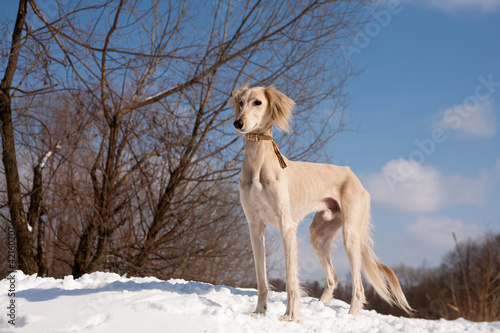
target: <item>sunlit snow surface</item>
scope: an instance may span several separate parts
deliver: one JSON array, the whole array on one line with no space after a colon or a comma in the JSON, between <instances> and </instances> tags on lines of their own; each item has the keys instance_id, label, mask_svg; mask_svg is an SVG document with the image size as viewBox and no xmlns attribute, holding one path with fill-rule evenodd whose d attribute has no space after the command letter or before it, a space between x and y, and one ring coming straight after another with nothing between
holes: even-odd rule
<instances>
[{"instance_id":1,"label":"sunlit snow surface","mask_svg":"<svg viewBox=\"0 0 500 333\"><path fill-rule=\"evenodd\" d=\"M356 317L348 314L349 305L336 299L326 305L311 297L301 297L300 312L300 323L281 322L277 319L284 314L286 306L286 292L269 292L268 312L265 316L255 318L249 315L254 309L257 299L256 290L227 287L174 279L165 281L154 278L124 278L116 274L98 272L83 276L75 281L71 275L61 279L27 276L18 271L15 275L15 326L8 323L8 307L11 299L7 296L11 281L5 279L0 282L0 332L177 332L181 333L196 332L366 332L374 333L397 332L415 333L420 332L500 332L500 322L490 323L475 323L460 319L456 321L409 319L378 314L374 311L363 310Z\"/></svg>"}]
</instances>

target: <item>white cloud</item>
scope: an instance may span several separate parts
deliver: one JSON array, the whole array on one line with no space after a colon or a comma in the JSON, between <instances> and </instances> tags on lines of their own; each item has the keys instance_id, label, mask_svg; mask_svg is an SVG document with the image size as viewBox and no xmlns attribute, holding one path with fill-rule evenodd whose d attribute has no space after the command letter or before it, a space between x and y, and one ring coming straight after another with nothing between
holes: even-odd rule
<instances>
[{"instance_id":1,"label":"white cloud","mask_svg":"<svg viewBox=\"0 0 500 333\"><path fill-rule=\"evenodd\" d=\"M458 174L450 176L443 175L435 167L425 166L408 160L401 159L389 161L379 172L371 174L363 178L363 183L371 195L372 202L385 210L390 211L409 213L425 213L434 212L444 207L459 204L481 206L486 203L487 196L494 182L498 180L496 167L491 171L483 170L474 178L468 178Z\"/></svg>"},{"instance_id":2,"label":"white cloud","mask_svg":"<svg viewBox=\"0 0 500 333\"><path fill-rule=\"evenodd\" d=\"M478 99L471 98L465 100L462 104L440 111L433 116L436 120L431 127L454 131L455 135L466 137L491 137L495 136L498 126L495 111L494 102L491 100L478 101Z\"/></svg>"},{"instance_id":3,"label":"white cloud","mask_svg":"<svg viewBox=\"0 0 500 333\"><path fill-rule=\"evenodd\" d=\"M369 175L363 179L363 183L371 195L373 202L383 208L391 211L412 212L428 212L437 210L441 205L441 201L443 197L439 184L441 176L437 170L404 160L392 160L382 167L381 172Z\"/></svg>"},{"instance_id":4,"label":"white cloud","mask_svg":"<svg viewBox=\"0 0 500 333\"><path fill-rule=\"evenodd\" d=\"M467 239L476 237L484 234L485 230L481 225L475 224L469 224L465 223L460 220L447 217L423 216L417 217L415 222L406 226L407 231L415 236L425 244L437 248L450 249L455 245L452 234L454 232L459 242Z\"/></svg>"},{"instance_id":5,"label":"white cloud","mask_svg":"<svg viewBox=\"0 0 500 333\"><path fill-rule=\"evenodd\" d=\"M422 4L427 6L446 11L451 12L462 10L468 10L486 12L492 12L500 8L500 1L496 0L423 0L421 1L412 1L412 3L418 4ZM406 0L409 2L410 0Z\"/></svg>"}]
</instances>

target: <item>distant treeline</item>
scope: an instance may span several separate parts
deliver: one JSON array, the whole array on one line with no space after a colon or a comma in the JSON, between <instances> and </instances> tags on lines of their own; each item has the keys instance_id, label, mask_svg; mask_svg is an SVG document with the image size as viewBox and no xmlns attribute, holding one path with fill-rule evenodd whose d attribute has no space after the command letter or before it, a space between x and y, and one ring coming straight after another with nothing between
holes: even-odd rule
<instances>
[{"instance_id":1,"label":"distant treeline","mask_svg":"<svg viewBox=\"0 0 500 333\"><path fill-rule=\"evenodd\" d=\"M500 234L494 235L489 234L478 240L471 240L461 243L456 243L456 249L445 255L440 266L436 267L428 267L424 266L416 268L401 265L394 268L410 305L416 310L414 318L435 319L444 318L450 320L456 319L461 317L473 321L500 321ZM378 297L370 285L365 284L365 290L367 301L365 308L375 310L379 313L400 316L407 316L403 311L390 305ZM349 302L351 298L351 283L339 283L334 293L334 298ZM320 297L323 291L323 286L317 281L304 283L304 288L309 296ZM281 280L272 280L271 284L278 290L284 290L286 284Z\"/></svg>"}]
</instances>

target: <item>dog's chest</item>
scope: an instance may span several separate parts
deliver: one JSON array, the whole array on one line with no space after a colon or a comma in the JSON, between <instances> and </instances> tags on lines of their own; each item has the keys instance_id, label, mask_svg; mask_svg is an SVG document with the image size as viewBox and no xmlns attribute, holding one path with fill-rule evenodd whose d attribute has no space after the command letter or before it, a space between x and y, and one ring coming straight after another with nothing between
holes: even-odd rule
<instances>
[{"instance_id":1,"label":"dog's chest","mask_svg":"<svg viewBox=\"0 0 500 333\"><path fill-rule=\"evenodd\" d=\"M276 204L276 194L273 194L273 192L269 185L256 181L249 184L242 186L241 191L246 192L244 195L248 200L246 204L253 213L258 215L260 219L267 223L277 227L279 221L277 209Z\"/></svg>"}]
</instances>

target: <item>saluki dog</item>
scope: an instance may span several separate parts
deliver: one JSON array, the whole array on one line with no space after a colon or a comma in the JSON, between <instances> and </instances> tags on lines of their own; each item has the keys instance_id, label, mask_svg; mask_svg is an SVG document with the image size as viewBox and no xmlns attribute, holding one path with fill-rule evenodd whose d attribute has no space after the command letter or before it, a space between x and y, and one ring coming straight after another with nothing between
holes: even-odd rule
<instances>
[{"instance_id":1,"label":"saluki dog","mask_svg":"<svg viewBox=\"0 0 500 333\"><path fill-rule=\"evenodd\" d=\"M352 298L349 314L357 314L365 302L361 271L377 292L385 301L398 306L411 315L412 310L403 293L396 274L387 266L377 261L373 248L373 242L370 235L370 195L349 167L292 161L282 155L272 137L273 125L286 132L290 131L290 120L295 103L288 97L273 87L250 87L244 86L233 90L230 100L235 113L234 126L240 136L244 136L245 150L239 186L241 203L248 222L257 278L258 300L254 315L262 315L266 313L268 288L265 254L265 222L280 229L285 254L287 305L285 314L280 320L298 322L298 314L300 291L298 272L296 231L300 221L311 212L316 212L310 230L310 240L316 256L323 268L326 279L325 289L320 300L326 303L330 301L338 280L330 256L332 240L341 227L346 251L349 260L352 276Z\"/></svg>"}]
</instances>

